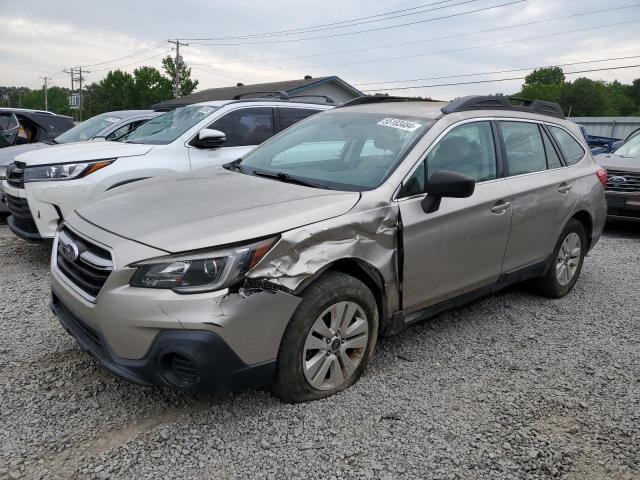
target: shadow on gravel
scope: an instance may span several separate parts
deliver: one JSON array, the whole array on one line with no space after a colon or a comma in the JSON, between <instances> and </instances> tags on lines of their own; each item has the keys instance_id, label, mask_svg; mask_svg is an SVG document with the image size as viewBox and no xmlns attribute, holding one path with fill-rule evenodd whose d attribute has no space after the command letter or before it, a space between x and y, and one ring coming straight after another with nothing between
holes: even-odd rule
<instances>
[{"instance_id":1,"label":"shadow on gravel","mask_svg":"<svg viewBox=\"0 0 640 480\"><path fill-rule=\"evenodd\" d=\"M608 219L604 232L605 235L620 238L625 238L640 239L640 220L626 219Z\"/></svg>"}]
</instances>

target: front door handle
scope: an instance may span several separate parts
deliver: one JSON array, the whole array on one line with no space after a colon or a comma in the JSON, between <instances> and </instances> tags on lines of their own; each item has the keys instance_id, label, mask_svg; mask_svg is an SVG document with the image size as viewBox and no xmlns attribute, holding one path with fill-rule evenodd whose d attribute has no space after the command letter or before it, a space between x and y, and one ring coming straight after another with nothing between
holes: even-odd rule
<instances>
[{"instance_id":1,"label":"front door handle","mask_svg":"<svg viewBox=\"0 0 640 480\"><path fill-rule=\"evenodd\" d=\"M496 214L500 214L510 207L511 203L510 201L501 201L497 203L491 208L491 212Z\"/></svg>"},{"instance_id":2,"label":"front door handle","mask_svg":"<svg viewBox=\"0 0 640 480\"><path fill-rule=\"evenodd\" d=\"M572 188L572 185L570 184L564 183L559 186L558 190L561 194L565 194L569 192Z\"/></svg>"}]
</instances>

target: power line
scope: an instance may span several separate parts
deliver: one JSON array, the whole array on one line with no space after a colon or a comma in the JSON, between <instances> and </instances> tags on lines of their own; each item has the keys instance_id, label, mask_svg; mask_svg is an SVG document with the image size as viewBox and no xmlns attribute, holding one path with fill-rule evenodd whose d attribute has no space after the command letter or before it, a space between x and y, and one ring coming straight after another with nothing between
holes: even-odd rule
<instances>
[{"instance_id":1,"label":"power line","mask_svg":"<svg viewBox=\"0 0 640 480\"><path fill-rule=\"evenodd\" d=\"M302 55L283 57L277 57L254 59L246 59L237 61L216 63L226 65L250 63L260 63L276 61L308 58L358 52L363 51L369 51L375 49L409 45L436 41L494 32L504 30L540 24L584 16L627 9L640 6L640 2L635 4L629 5L614 8L610 8L585 12L523 23L464 33L447 35L420 40L369 46L368 47L342 50L320 53L314 53Z\"/></svg>"},{"instance_id":2,"label":"power line","mask_svg":"<svg viewBox=\"0 0 640 480\"><path fill-rule=\"evenodd\" d=\"M258 45L271 44L286 43L338 37L398 28L419 24L446 19L462 16L474 13L482 12L525 2L528 0L513 0L509 2L467 11L416 21L406 23L349 32L336 33L332 34L312 37L292 39L268 40L256 42L220 43L198 43L201 41L207 41L210 39L185 39L193 42L193 44L206 45L226 46L247 45Z\"/></svg>"},{"instance_id":3,"label":"power line","mask_svg":"<svg viewBox=\"0 0 640 480\"><path fill-rule=\"evenodd\" d=\"M154 59L161 57L163 57L171 52L171 50L166 50L162 52L149 57L126 64L122 65L116 65L109 67L97 69L94 69L93 72L103 71L110 70L119 69L134 65Z\"/></svg>"},{"instance_id":4,"label":"power line","mask_svg":"<svg viewBox=\"0 0 640 480\"><path fill-rule=\"evenodd\" d=\"M200 64L191 64L190 68L191 68L198 71L210 74L216 76L224 77L232 79L237 80L245 81L245 79L238 77L233 76L215 72L213 72L200 68L194 65L202 65Z\"/></svg>"},{"instance_id":5,"label":"power line","mask_svg":"<svg viewBox=\"0 0 640 480\"><path fill-rule=\"evenodd\" d=\"M478 49L483 48L501 46L513 44L531 40L541 39L597 29L623 25L637 23L640 19L636 19L628 21L606 24L602 24L595 26L578 29L568 30L560 32L534 36L503 42L491 43L438 51L401 56L378 58L367 60L349 62L318 65L307 65L298 68L316 68L342 66L354 65L370 63L386 62L414 58L453 53Z\"/></svg>"},{"instance_id":6,"label":"power line","mask_svg":"<svg viewBox=\"0 0 640 480\"><path fill-rule=\"evenodd\" d=\"M418 6L371 16L363 17L311 27L306 27L259 34L253 34L236 36L184 39L191 41L197 40L200 41L214 41L234 40L264 38L296 34L311 33L341 28L351 27L360 25L380 22L428 12L476 2L480 0L443 0L426 4ZM443 5L433 8L421 10L426 7L451 2L453 1L459 2L449 5ZM396 15L392 15L400 12L406 12ZM373 19L377 17L387 17L385 18Z\"/></svg>"},{"instance_id":7,"label":"power line","mask_svg":"<svg viewBox=\"0 0 640 480\"><path fill-rule=\"evenodd\" d=\"M138 51L134 52L109 60L95 63L91 64L81 65L81 67L91 67L115 62L121 60L133 57L146 52L156 49L161 46L165 44L165 40L152 46Z\"/></svg>"},{"instance_id":8,"label":"power line","mask_svg":"<svg viewBox=\"0 0 640 480\"><path fill-rule=\"evenodd\" d=\"M583 64L588 64L633 59L640 58L640 54L635 56L629 56L612 58L560 64L555 64L538 66L526 67L514 69L485 72L472 73L446 76L411 79L387 81L381 82L356 83L353 85L360 86L381 85L388 84L421 81L435 80L467 77L485 75L509 73L521 71L533 70L541 68L561 67L578 65ZM369 89L363 91L371 91L376 89ZM378 87L382 89L387 87Z\"/></svg>"},{"instance_id":9,"label":"power line","mask_svg":"<svg viewBox=\"0 0 640 480\"><path fill-rule=\"evenodd\" d=\"M465 82L458 82L413 86L397 87L377 89L377 91L383 90L383 91L406 90L424 88L430 88L446 86L452 86L465 85L489 83L511 81L527 79L525 75L518 77L514 77L495 79L481 80ZM564 72L565 75L579 74L615 70L635 68L639 68L640 64L632 65L595 69L579 70L581 71ZM373 89L368 89L366 90L362 90L363 92L374 91Z\"/></svg>"}]
</instances>

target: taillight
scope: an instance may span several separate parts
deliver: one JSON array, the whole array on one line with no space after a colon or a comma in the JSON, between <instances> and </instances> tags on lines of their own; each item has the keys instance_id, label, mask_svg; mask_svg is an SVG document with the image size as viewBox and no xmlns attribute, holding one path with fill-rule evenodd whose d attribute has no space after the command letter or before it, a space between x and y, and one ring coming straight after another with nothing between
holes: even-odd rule
<instances>
[{"instance_id":1,"label":"taillight","mask_svg":"<svg viewBox=\"0 0 640 480\"><path fill-rule=\"evenodd\" d=\"M607 180L607 172L604 168L599 168L596 172L596 174L603 187L606 188Z\"/></svg>"}]
</instances>

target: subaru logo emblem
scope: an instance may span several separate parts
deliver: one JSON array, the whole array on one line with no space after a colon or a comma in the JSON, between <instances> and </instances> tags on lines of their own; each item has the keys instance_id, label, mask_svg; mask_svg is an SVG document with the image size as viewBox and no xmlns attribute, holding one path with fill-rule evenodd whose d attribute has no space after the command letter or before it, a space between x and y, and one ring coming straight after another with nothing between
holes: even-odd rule
<instances>
[{"instance_id":1,"label":"subaru logo emblem","mask_svg":"<svg viewBox=\"0 0 640 480\"><path fill-rule=\"evenodd\" d=\"M68 261L75 262L79 257L80 253L77 245L73 242L69 243L64 243L60 242L60 252Z\"/></svg>"},{"instance_id":2,"label":"subaru logo emblem","mask_svg":"<svg viewBox=\"0 0 640 480\"><path fill-rule=\"evenodd\" d=\"M613 176L609 178L609 180L612 184L621 185L626 183L627 181L626 177L622 176Z\"/></svg>"}]
</instances>

